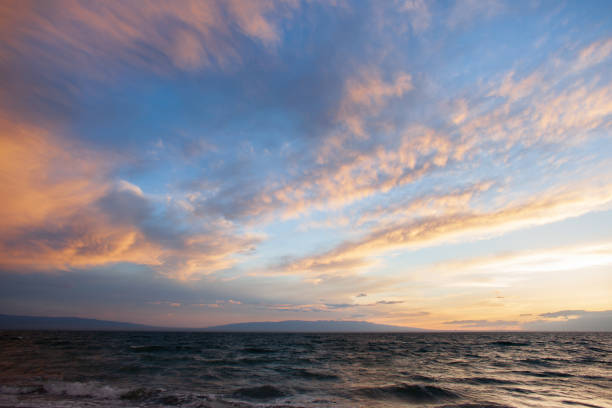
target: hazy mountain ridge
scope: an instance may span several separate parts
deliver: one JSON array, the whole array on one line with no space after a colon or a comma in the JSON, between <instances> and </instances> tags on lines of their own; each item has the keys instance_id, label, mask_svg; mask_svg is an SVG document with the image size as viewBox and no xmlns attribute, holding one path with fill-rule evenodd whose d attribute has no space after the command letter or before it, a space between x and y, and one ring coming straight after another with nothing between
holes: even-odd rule
<instances>
[{"instance_id":1,"label":"hazy mountain ridge","mask_svg":"<svg viewBox=\"0 0 612 408\"><path fill-rule=\"evenodd\" d=\"M313 321L289 320L288 321L272 322L261 322L239 323L208 327L206 331L252 332L397 332L420 331L426 331L426 330L418 328L396 326L377 324L364 321L343 321L325 320Z\"/></svg>"},{"instance_id":2,"label":"hazy mountain ridge","mask_svg":"<svg viewBox=\"0 0 612 408\"><path fill-rule=\"evenodd\" d=\"M102 330L117 331L121 330L130 331L199 331L222 332L412 332L427 331L423 329L377 324L364 321L341 321L327 320L311 321L291 320L275 322L254 322L238 323L200 328L183 328L148 326L140 324L92 319L88 318L0 315L0 330Z\"/></svg>"},{"instance_id":3,"label":"hazy mountain ridge","mask_svg":"<svg viewBox=\"0 0 612 408\"><path fill-rule=\"evenodd\" d=\"M12 315L0 315L0 329L5 330L116 330L151 330L162 329L157 327L131 323L110 321L87 318L69 317L22 316Z\"/></svg>"}]
</instances>

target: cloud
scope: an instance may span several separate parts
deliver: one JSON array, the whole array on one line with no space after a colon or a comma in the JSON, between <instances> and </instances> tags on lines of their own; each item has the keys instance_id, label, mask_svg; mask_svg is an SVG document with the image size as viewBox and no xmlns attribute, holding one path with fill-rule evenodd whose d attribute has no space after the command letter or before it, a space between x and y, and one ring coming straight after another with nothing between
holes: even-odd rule
<instances>
[{"instance_id":1,"label":"cloud","mask_svg":"<svg viewBox=\"0 0 612 408\"><path fill-rule=\"evenodd\" d=\"M376 302L376 304L388 305L399 304L404 303L404 301L387 301L384 300Z\"/></svg>"},{"instance_id":2,"label":"cloud","mask_svg":"<svg viewBox=\"0 0 612 408\"><path fill-rule=\"evenodd\" d=\"M401 11L409 15L410 24L414 33L419 34L423 32L430 27L432 16L427 2L423 0L405 0L401 7Z\"/></svg>"},{"instance_id":3,"label":"cloud","mask_svg":"<svg viewBox=\"0 0 612 408\"><path fill-rule=\"evenodd\" d=\"M325 304L325 307L332 309L342 309L356 307L361 306L363 305L355 304L342 303L340 304Z\"/></svg>"},{"instance_id":4,"label":"cloud","mask_svg":"<svg viewBox=\"0 0 612 408\"><path fill-rule=\"evenodd\" d=\"M348 303L330 304L328 303L323 305L326 307L332 309L344 309L348 308L367 307L372 307L380 305L390 305L401 304L405 301L392 301L382 300L372 303Z\"/></svg>"},{"instance_id":5,"label":"cloud","mask_svg":"<svg viewBox=\"0 0 612 408\"><path fill-rule=\"evenodd\" d=\"M155 70L170 66L184 70L193 70L215 66L222 67L241 62L240 44L243 36L267 47L273 46L281 40L276 17L286 18L300 2L257 0L243 2L235 0L225 1L187 1L180 4L158 0L151 0L139 2L100 3L68 0L61 0L52 6L34 1L8 1L2 6L3 40L2 54L5 59L25 55L45 64L60 65L69 71L75 68L85 69L101 75L102 71L95 66L104 58L106 70L110 61L128 64Z\"/></svg>"},{"instance_id":6,"label":"cloud","mask_svg":"<svg viewBox=\"0 0 612 408\"><path fill-rule=\"evenodd\" d=\"M410 74L403 72L399 72L395 74L395 78L390 82L385 82L377 70L364 68L358 75L349 78L345 81L344 94L340 102L337 120L343 124L351 133L359 137L367 137L364 126L364 122L367 118L377 114L388 103L390 98L400 98L407 92L413 89L412 78Z\"/></svg>"},{"instance_id":7,"label":"cloud","mask_svg":"<svg viewBox=\"0 0 612 408\"><path fill-rule=\"evenodd\" d=\"M570 69L575 72L590 68L599 64L607 60L612 54L612 38L607 38L596 41L581 49L578 54L578 58Z\"/></svg>"},{"instance_id":8,"label":"cloud","mask_svg":"<svg viewBox=\"0 0 612 408\"><path fill-rule=\"evenodd\" d=\"M147 302L147 304L156 305L166 305L174 308L181 307L182 304L178 302L164 301L154 301L150 302Z\"/></svg>"},{"instance_id":9,"label":"cloud","mask_svg":"<svg viewBox=\"0 0 612 408\"><path fill-rule=\"evenodd\" d=\"M612 310L596 311L574 310L565 310L556 312L540 314L540 316L548 318L557 318L561 317L564 319L558 320L537 320L525 323L521 326L526 330L547 331L612 331Z\"/></svg>"},{"instance_id":10,"label":"cloud","mask_svg":"<svg viewBox=\"0 0 612 408\"><path fill-rule=\"evenodd\" d=\"M498 328L515 327L520 323L516 321L498 320L493 321L489 320L457 320L453 321L447 321L442 324L448 325L452 325L459 326L463 328Z\"/></svg>"},{"instance_id":11,"label":"cloud","mask_svg":"<svg viewBox=\"0 0 612 408\"><path fill-rule=\"evenodd\" d=\"M0 165L2 169L2 182L0 186L2 190L3 204L0 208L0 215L3 219L0 230L7 234L20 227L39 223L52 216L60 218L65 217L76 207L83 206L99 197L109 187L105 182L105 177L109 172L113 157L104 157L77 144L70 144L66 141L49 133L42 128L21 123L12 123L3 114L0 118Z\"/></svg>"},{"instance_id":12,"label":"cloud","mask_svg":"<svg viewBox=\"0 0 612 408\"><path fill-rule=\"evenodd\" d=\"M425 311L419 311L417 312L405 312L397 313L397 315L405 318L418 317L428 316L432 313Z\"/></svg>"},{"instance_id":13,"label":"cloud","mask_svg":"<svg viewBox=\"0 0 612 408\"><path fill-rule=\"evenodd\" d=\"M508 150L513 146L519 144L530 147L540 144L575 144L593 134L597 130L609 129L611 125L610 118L612 111L612 84L608 78L589 74L588 69L609 59L612 55L612 42L599 40L567 55L553 55L538 67L518 74L517 69L512 69L499 79L491 81L485 91L486 97L468 107L469 113L458 129L467 145L476 146L479 142L475 135L486 135L488 142L492 141L502 144L496 148Z\"/></svg>"},{"instance_id":14,"label":"cloud","mask_svg":"<svg viewBox=\"0 0 612 408\"><path fill-rule=\"evenodd\" d=\"M277 270L282 273L330 272L360 268L368 265L368 258L391 250L432 245L461 237L473 239L492 234L498 234L524 227L545 224L571 217L575 217L594 210L605 208L612 200L609 186L591 188L585 187L571 191L554 191L542 194L539 198L517 203L513 203L492 211L450 214L409 220L374 230L356 241L347 241L324 253L283 262Z\"/></svg>"},{"instance_id":15,"label":"cloud","mask_svg":"<svg viewBox=\"0 0 612 408\"><path fill-rule=\"evenodd\" d=\"M439 7L435 7L435 3L422 0L404 0L399 7L400 12L407 15L413 33L417 35L423 35L435 23L444 25L444 28L451 31L460 28L464 28L478 22L489 19L503 12L505 8L504 2L500 0L494 0L484 3L477 0L461 0L455 1L454 5L447 11Z\"/></svg>"},{"instance_id":16,"label":"cloud","mask_svg":"<svg viewBox=\"0 0 612 408\"><path fill-rule=\"evenodd\" d=\"M325 154L318 150L316 154L323 154L317 161L302 169L300 174L287 180L271 181L261 184L246 183L223 189L213 196L204 198L197 203L198 211L202 213L218 213L231 220L260 219L269 219L271 215L280 213L287 217L295 217L316 209L338 208L379 193L384 193L420 179L438 169L444 168L453 160L462 149L454 145L447 136L427 127L415 126L404 131L401 136L389 145L377 142L373 147L350 149L341 144L336 146L330 145L324 146Z\"/></svg>"},{"instance_id":17,"label":"cloud","mask_svg":"<svg viewBox=\"0 0 612 408\"><path fill-rule=\"evenodd\" d=\"M541 317L550 318L563 317L567 318L571 316L582 316L589 313L583 310L564 310L562 311L555 312L549 313L545 313L538 315Z\"/></svg>"},{"instance_id":18,"label":"cloud","mask_svg":"<svg viewBox=\"0 0 612 408\"><path fill-rule=\"evenodd\" d=\"M292 304L274 304L272 305L267 305L266 308L276 311L285 312L313 313L317 313L328 312L331 308L327 307L324 305L314 305L310 304L306 305Z\"/></svg>"},{"instance_id":19,"label":"cloud","mask_svg":"<svg viewBox=\"0 0 612 408\"><path fill-rule=\"evenodd\" d=\"M236 183L221 186L215 194L204 197L195 204L200 213L216 213L235 221L269 221L281 214L285 218L295 217L317 210L336 209L416 183L435 173L445 177L458 173L470 178L490 160L501 162L505 168L517 163L523 154L558 157L564 150L584 142L610 128L612 86L606 77L586 75L587 63L600 64L609 58L607 43L598 41L573 52L561 55L560 50L539 66L524 71L514 68L472 88L469 96L460 94L443 103L425 98L422 110L436 109L437 125L418 118L403 121L395 117L389 130L381 118L396 106L409 112L413 107L402 99L410 92L422 92L422 85L403 70L385 74L366 65L344 79L344 88L338 100L331 104L330 110L337 112L336 121L338 125L322 129L316 143L288 158L284 165L289 171L269 174L262 180L236 177ZM415 199L413 209L425 211L431 206L431 211L458 210L470 197L491 187L506 184L492 177L474 184L474 190L456 188L436 198L424 196L421 201ZM394 210L409 212L404 200L397 204L385 202L391 214ZM543 163L531 161L531 165L543 167Z\"/></svg>"},{"instance_id":20,"label":"cloud","mask_svg":"<svg viewBox=\"0 0 612 408\"><path fill-rule=\"evenodd\" d=\"M17 125L5 120L0 138L0 167L4 179L0 186L0 194L5 198L0 214L5 220L0 228L0 265L4 268L26 271L88 267L124 262L151 266L161 273L183 279L196 274L209 273L231 267L235 262L233 255L250 251L260 238L238 234L234 226L211 219L193 222L190 215L171 203L163 204L145 195L137 186L124 181L110 182L111 161L82 147L71 146L68 141L33 126Z\"/></svg>"},{"instance_id":21,"label":"cloud","mask_svg":"<svg viewBox=\"0 0 612 408\"><path fill-rule=\"evenodd\" d=\"M452 29L470 24L477 20L483 21L482 20L491 18L497 15L503 11L505 7L504 3L500 0L494 0L484 3L477 0L457 0L454 5L447 19L447 25Z\"/></svg>"},{"instance_id":22,"label":"cloud","mask_svg":"<svg viewBox=\"0 0 612 408\"><path fill-rule=\"evenodd\" d=\"M200 303L198 304L193 304L193 306L204 307L206 307L216 309L221 307L221 305L217 303L208 304L204 304Z\"/></svg>"},{"instance_id":23,"label":"cloud","mask_svg":"<svg viewBox=\"0 0 612 408\"><path fill-rule=\"evenodd\" d=\"M379 300L378 302L370 303L325 303L323 306L330 309L345 309L359 307L370 307L382 305L395 305L400 304L405 302L402 300Z\"/></svg>"},{"instance_id":24,"label":"cloud","mask_svg":"<svg viewBox=\"0 0 612 408\"><path fill-rule=\"evenodd\" d=\"M457 276L463 274L485 274L491 278L495 275L507 278L511 275L515 280L520 276L531 276L535 273L577 271L595 267L603 267L612 265L612 242L596 242L567 246L510 252L462 260L457 260L442 262L425 269L422 274L435 275L441 277L452 275ZM489 279L488 283L495 282Z\"/></svg>"},{"instance_id":25,"label":"cloud","mask_svg":"<svg viewBox=\"0 0 612 408\"><path fill-rule=\"evenodd\" d=\"M487 36L491 18L503 11L502 2L482 3L467 1L444 4L413 0L381 4L374 2L338 13L325 3L294 1L237 1L112 3L60 0L54 5L25 0L0 4L0 102L4 123L0 128L0 195L0 269L36 273L103 268L140 269L174 278L196 277L217 288L228 278L236 291L202 299L157 296L144 300L168 299L205 308L248 309L259 301L273 313L348 313L360 307L371 316L419 317L394 311L409 308L390 299L409 299L434 310L456 293L512 283L544 271L583 270L598 274L609 261L609 248L571 248L508 254L423 268L424 283L397 271L402 267L391 253L460 241L475 252L491 246L467 245L469 241L610 208L609 165L595 165L606 160L612 113L610 77L606 70L612 51L610 38L552 38L529 54L537 17L510 44L517 53L498 53L507 37ZM518 298L504 290L504 299L488 293L486 306L508 306ZM419 254L407 264L408 273L429 257ZM321 235L304 229L304 225L332 226ZM264 235L249 231L265 231L269 246L253 254ZM434 296L403 296L420 290ZM537 8L511 7L536 14ZM240 299L244 306L232 306L230 299ZM458 303L478 302L468 295ZM435 279L437 292L426 286Z\"/></svg>"},{"instance_id":26,"label":"cloud","mask_svg":"<svg viewBox=\"0 0 612 408\"><path fill-rule=\"evenodd\" d=\"M411 197L407 200L400 200L363 211L360 215L358 223L362 223L371 221L375 221L380 224L386 221L388 222L399 217L404 218L414 218L463 212L473 198L481 193L488 191L495 183L491 181L483 181L463 187L454 188L452 191L442 192L439 191L429 192L416 197Z\"/></svg>"}]
</instances>

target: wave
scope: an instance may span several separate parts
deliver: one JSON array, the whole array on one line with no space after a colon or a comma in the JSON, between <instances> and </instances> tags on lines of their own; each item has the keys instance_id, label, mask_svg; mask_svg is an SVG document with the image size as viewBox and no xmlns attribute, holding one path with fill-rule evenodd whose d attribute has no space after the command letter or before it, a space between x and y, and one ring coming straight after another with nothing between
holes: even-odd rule
<instances>
[{"instance_id":1,"label":"wave","mask_svg":"<svg viewBox=\"0 0 612 408\"><path fill-rule=\"evenodd\" d=\"M243 358L242 358L232 361L233 364L236 364L242 366L253 366L270 364L275 362L278 360L275 358L270 358L262 356L257 357Z\"/></svg>"},{"instance_id":2,"label":"wave","mask_svg":"<svg viewBox=\"0 0 612 408\"><path fill-rule=\"evenodd\" d=\"M131 390L124 393L120 396L121 399L135 402L138 401L144 401L149 400L158 396L160 392L158 390L154 390L145 388L138 388Z\"/></svg>"},{"instance_id":3,"label":"wave","mask_svg":"<svg viewBox=\"0 0 612 408\"><path fill-rule=\"evenodd\" d=\"M131 345L130 347L131 351L136 352L164 352L175 351L174 348L166 347L168 346L152 345Z\"/></svg>"},{"instance_id":4,"label":"wave","mask_svg":"<svg viewBox=\"0 0 612 408\"><path fill-rule=\"evenodd\" d=\"M525 394L530 394L534 393L530 390L518 387L502 387L503 390L509 391L514 393Z\"/></svg>"},{"instance_id":5,"label":"wave","mask_svg":"<svg viewBox=\"0 0 612 408\"><path fill-rule=\"evenodd\" d=\"M562 401L564 404L573 405L577 405L592 408L604 408L604 407L597 405L587 403L583 402L568 400L564 400Z\"/></svg>"},{"instance_id":6,"label":"wave","mask_svg":"<svg viewBox=\"0 0 612 408\"><path fill-rule=\"evenodd\" d=\"M325 372L315 371L304 369L297 369L293 371L293 375L303 378L311 380L321 380L323 381L338 380L341 378L334 374Z\"/></svg>"},{"instance_id":7,"label":"wave","mask_svg":"<svg viewBox=\"0 0 612 408\"><path fill-rule=\"evenodd\" d=\"M593 346L586 347L593 351L605 353L609 353L610 351L605 349Z\"/></svg>"},{"instance_id":8,"label":"wave","mask_svg":"<svg viewBox=\"0 0 612 408\"><path fill-rule=\"evenodd\" d=\"M474 377L472 378L466 378L461 380L461 382L465 382L471 384L475 384L477 385L482 384L486 385L491 384L516 384L516 383L512 381L499 379L495 378L485 377Z\"/></svg>"},{"instance_id":9,"label":"wave","mask_svg":"<svg viewBox=\"0 0 612 408\"><path fill-rule=\"evenodd\" d=\"M415 381L426 382L430 383L438 381L435 378L427 376L421 375L411 375L411 377L410 378ZM402 372L402 374L410 374L407 372Z\"/></svg>"},{"instance_id":10,"label":"wave","mask_svg":"<svg viewBox=\"0 0 612 408\"><path fill-rule=\"evenodd\" d=\"M612 381L612 377L601 376L593 375L582 375L581 377L585 379L595 380L599 380Z\"/></svg>"},{"instance_id":11,"label":"wave","mask_svg":"<svg viewBox=\"0 0 612 408\"><path fill-rule=\"evenodd\" d=\"M510 406L491 403L485 402L487 403L470 403L462 404L454 405L456 404L451 405L447 405L436 407L439 408L515 408Z\"/></svg>"},{"instance_id":12,"label":"wave","mask_svg":"<svg viewBox=\"0 0 612 408\"><path fill-rule=\"evenodd\" d=\"M54 395L65 395L75 397L88 397L106 399L118 399L126 391L121 389L95 382L51 382L43 385L44 390L48 393Z\"/></svg>"},{"instance_id":13,"label":"wave","mask_svg":"<svg viewBox=\"0 0 612 408\"><path fill-rule=\"evenodd\" d=\"M527 359L521 360L521 363L528 364L526 365L531 365L547 367L551 367L554 365L549 361L544 360L546 359L535 359L529 358Z\"/></svg>"},{"instance_id":14,"label":"wave","mask_svg":"<svg viewBox=\"0 0 612 408\"><path fill-rule=\"evenodd\" d=\"M123 400L129 401L133 403L143 403L152 404L150 403L161 404L167 406L174 406L181 405L194 399L194 394L185 394L181 395L169 394L160 389L140 388L136 388L121 394L120 398ZM198 399L207 398L206 396L196 396Z\"/></svg>"},{"instance_id":15,"label":"wave","mask_svg":"<svg viewBox=\"0 0 612 408\"><path fill-rule=\"evenodd\" d=\"M409 402L424 403L437 402L447 400L456 399L461 396L451 391L438 387L429 385L407 384L402 383L400 384L387 386L362 388L356 392L365 397L376 400L382 400L395 399Z\"/></svg>"},{"instance_id":16,"label":"wave","mask_svg":"<svg viewBox=\"0 0 612 408\"><path fill-rule=\"evenodd\" d=\"M284 397L289 394L271 385L263 385L261 386L242 388L235 390L232 395L235 397L251 399L262 400L274 399Z\"/></svg>"},{"instance_id":17,"label":"wave","mask_svg":"<svg viewBox=\"0 0 612 408\"><path fill-rule=\"evenodd\" d=\"M142 388L138 388L130 390L103 384L96 382L50 382L44 384L21 386L0 386L0 395L52 395L58 397L66 397L89 398L96 400L126 400L132 402L148 402L152 401L166 405L176 405L180 402L180 398L174 395L163 395L161 390Z\"/></svg>"},{"instance_id":18,"label":"wave","mask_svg":"<svg viewBox=\"0 0 612 408\"><path fill-rule=\"evenodd\" d=\"M24 339L0 334L0 407L18 406L46 408L86 406L92 408L125 407L221 407L225 408L338 407L426 406L432 408L502 408L504 403L518 407L532 404L536 388L542 405L580 408L578 400L596 404L607 399L609 387L611 362L607 354L581 346L573 336L589 338L595 335L535 334L510 336L506 334L490 335L437 334L413 336L346 335L344 341L337 335L304 336L188 334L94 333L90 334L35 332L24 334ZM584 343L600 350L612 350L612 336L599 334L596 340ZM389 342L381 351L369 351L369 345ZM599 364L580 364L581 359L595 357ZM63 337L71 345L68 349L59 340ZM48 339L45 345L34 344L41 339ZM572 389L571 396L563 390Z\"/></svg>"},{"instance_id":19,"label":"wave","mask_svg":"<svg viewBox=\"0 0 612 408\"><path fill-rule=\"evenodd\" d=\"M158 389L140 388L136 388L122 394L120 397L123 400L129 401L133 403L146 403L146 406L150 406L150 404L156 404L155 407L159 404L166 406L175 406L179 405L183 406L184 403L191 401L195 396L191 394L177 395L164 393L163 390ZM207 398L206 396L197 396L198 399Z\"/></svg>"},{"instance_id":20,"label":"wave","mask_svg":"<svg viewBox=\"0 0 612 408\"><path fill-rule=\"evenodd\" d=\"M505 347L510 347L514 346L517 347L528 346L532 345L530 343L522 342L502 341L496 341L488 343L489 345Z\"/></svg>"},{"instance_id":21,"label":"wave","mask_svg":"<svg viewBox=\"0 0 612 408\"><path fill-rule=\"evenodd\" d=\"M574 377L574 375L568 373L552 371L512 371L513 373L543 378L567 378Z\"/></svg>"},{"instance_id":22,"label":"wave","mask_svg":"<svg viewBox=\"0 0 612 408\"><path fill-rule=\"evenodd\" d=\"M0 394L13 395L41 394L46 392L42 385L24 386L20 386L0 385Z\"/></svg>"},{"instance_id":23,"label":"wave","mask_svg":"<svg viewBox=\"0 0 612 408\"><path fill-rule=\"evenodd\" d=\"M247 347L243 349L242 348L242 352L254 354L259 354L274 353L275 351L271 349L256 347Z\"/></svg>"}]
</instances>

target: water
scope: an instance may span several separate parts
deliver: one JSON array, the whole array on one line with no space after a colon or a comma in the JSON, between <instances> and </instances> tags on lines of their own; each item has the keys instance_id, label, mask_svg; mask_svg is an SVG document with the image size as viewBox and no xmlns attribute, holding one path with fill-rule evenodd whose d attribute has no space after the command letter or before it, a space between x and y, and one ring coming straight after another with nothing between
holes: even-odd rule
<instances>
[{"instance_id":1,"label":"water","mask_svg":"<svg viewBox=\"0 0 612 408\"><path fill-rule=\"evenodd\" d=\"M476 407L612 407L612 333L485 333L403 334L231 334L209 333L15 332L2 332L0 336L0 407L248 407Z\"/></svg>"}]
</instances>

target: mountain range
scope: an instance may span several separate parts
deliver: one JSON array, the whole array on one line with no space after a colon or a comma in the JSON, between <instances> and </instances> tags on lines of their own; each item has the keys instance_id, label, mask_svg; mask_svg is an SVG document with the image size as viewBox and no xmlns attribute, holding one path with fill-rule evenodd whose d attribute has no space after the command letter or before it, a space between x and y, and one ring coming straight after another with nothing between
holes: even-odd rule
<instances>
[{"instance_id":1,"label":"mountain range","mask_svg":"<svg viewBox=\"0 0 612 408\"><path fill-rule=\"evenodd\" d=\"M293 320L274 322L246 322L200 328L183 328L152 326L131 323L72 317L17 316L13 315L0 315L0 330L79 330L112 331L191 331L214 332L341 332L419 332L427 330L417 328L377 324L364 321L341 321L327 320L311 321Z\"/></svg>"}]
</instances>

